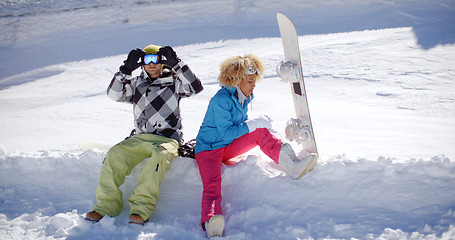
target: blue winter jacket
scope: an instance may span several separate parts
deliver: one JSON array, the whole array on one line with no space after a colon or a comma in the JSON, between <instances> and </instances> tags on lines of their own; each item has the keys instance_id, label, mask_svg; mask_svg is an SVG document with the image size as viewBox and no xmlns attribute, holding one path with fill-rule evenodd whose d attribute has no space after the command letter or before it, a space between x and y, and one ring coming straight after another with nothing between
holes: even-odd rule
<instances>
[{"instance_id":1,"label":"blue winter jacket","mask_svg":"<svg viewBox=\"0 0 455 240\"><path fill-rule=\"evenodd\" d=\"M237 90L235 87L231 88L226 86L220 89L211 99L205 116L196 139L195 153L226 147L236 139L249 132L247 124L244 121L248 119L248 104L252 100L253 95L244 102L243 106L240 104Z\"/></svg>"}]
</instances>

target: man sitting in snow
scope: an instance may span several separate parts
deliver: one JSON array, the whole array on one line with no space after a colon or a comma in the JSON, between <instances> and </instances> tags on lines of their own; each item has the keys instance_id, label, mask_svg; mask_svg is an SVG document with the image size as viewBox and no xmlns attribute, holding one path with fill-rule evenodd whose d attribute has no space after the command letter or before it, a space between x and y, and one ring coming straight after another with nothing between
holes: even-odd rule
<instances>
[{"instance_id":1,"label":"man sitting in snow","mask_svg":"<svg viewBox=\"0 0 455 240\"><path fill-rule=\"evenodd\" d=\"M151 216L155 208L159 194L159 186L173 159L178 155L178 151L182 138L179 102L182 97L188 97L203 90L201 82L193 73L188 66L181 61L170 46L162 47L150 45L142 49L136 49L131 51L118 72L114 76L107 90L107 94L111 99L121 102L131 102L133 106L135 128L132 132L132 136L112 147L108 152L99 176L99 182L96 192L97 203L91 212L86 213L86 220L98 222L106 215L111 216L118 216L122 209L122 193L119 188L124 182L125 177L131 173L132 169L146 158L150 158L139 173L138 184L128 201L130 206L130 216L129 223L139 224L143 225ZM131 77L132 72L139 67L143 67L140 76Z\"/></svg>"}]
</instances>

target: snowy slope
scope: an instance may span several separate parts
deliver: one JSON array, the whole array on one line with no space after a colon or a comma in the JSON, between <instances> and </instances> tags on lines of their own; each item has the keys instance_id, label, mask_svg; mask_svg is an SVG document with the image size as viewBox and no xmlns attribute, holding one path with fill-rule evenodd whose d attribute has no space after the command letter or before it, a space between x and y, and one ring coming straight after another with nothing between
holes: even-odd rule
<instances>
[{"instance_id":1,"label":"snowy slope","mask_svg":"<svg viewBox=\"0 0 455 240\"><path fill-rule=\"evenodd\" d=\"M292 19L301 35L341 32L402 27L412 27L418 44L427 50L439 44L454 44L455 1L451 0L326 0L322 1L318 0L222 0L107 0L9 0L0 2L0 79L53 64L90 59L122 54L128 49L148 45L151 41L157 44L182 45L227 39L235 39L265 37L280 37L275 18L276 12L283 12Z\"/></svg>"},{"instance_id":2,"label":"snowy slope","mask_svg":"<svg viewBox=\"0 0 455 240\"><path fill-rule=\"evenodd\" d=\"M344 29L353 21L346 19L339 28L352 32L301 36L300 40L309 100L321 161L315 170L297 182L292 180L257 149L252 150L241 164L223 169L223 208L227 219L226 239L455 239L455 233L455 85L455 48L453 44L426 46L421 44L422 35L416 34L416 25L378 30ZM80 151L77 146L82 142L93 142L110 145L120 142L132 129L132 114L130 105L117 103L107 98L104 91L130 49L153 43L148 38L146 42L132 41L105 57L91 55L80 51L82 61L66 62L65 58L51 52L58 64L42 67L0 80L0 239L205 239L199 221L202 186L195 160L176 157L162 185L158 206L151 220L143 227L127 225L128 206L117 218L106 217L98 224L89 223L79 217L94 205L98 173L106 152L96 150ZM248 24L258 23L253 19L264 14L263 27L250 32L239 40L205 41L195 38L172 43L180 57L186 62L204 83L205 91L182 102L184 133L187 140L195 137L210 97L217 91L218 64L227 57L252 52L264 59L267 67L266 77L256 88L250 116L269 114L279 135L284 136L285 122L294 115L288 83L279 81L274 69L283 56L280 39L261 32L271 28L278 32L273 13L278 7L271 0L218 3L219 19L211 24L206 20L216 12L205 12L207 17L191 23L184 23L184 19L162 20L192 27L201 33L234 16ZM25 19L45 16L51 25L55 17L65 16L54 9L75 9L69 13L83 13L92 20L101 15L108 21L114 20L103 12L141 5L133 1L40 1L48 8L44 10L31 1L17 1L17 4L29 4L28 8L18 8L10 1L0 6ZM371 18L354 15L376 26L394 22L385 18L385 6L415 13L429 5L422 1L372 1L368 3L351 0L347 4L377 15ZM67 26L55 27L35 33L19 28L14 33L23 37L8 47L0 49L2 56L9 49L18 49L33 38L43 38L58 46ZM315 12L332 11L343 6L336 1L305 1L294 11L288 10L299 25L306 16L298 11L311 9ZM165 9L178 6L214 4L214 1L150 1ZM88 29L89 37L82 37L81 49L89 42L102 46L106 31L95 34ZM447 21L447 15L434 13L429 16L417 18L433 26ZM137 175L135 170L122 188L125 200L133 190ZM449 7L440 13L453 11L448 1L431 1L434 10ZM312 19L314 25L321 26L337 16ZM111 30L140 31L130 25L132 21ZM226 33L219 33L219 39L229 39ZM112 26L112 22L99 22L100 26ZM227 25L235 37L236 29ZM238 6L236 10L230 10L226 7ZM438 35L431 42L440 42ZM145 6L157 6L143 1ZM181 10L180 15L188 14Z\"/></svg>"}]
</instances>

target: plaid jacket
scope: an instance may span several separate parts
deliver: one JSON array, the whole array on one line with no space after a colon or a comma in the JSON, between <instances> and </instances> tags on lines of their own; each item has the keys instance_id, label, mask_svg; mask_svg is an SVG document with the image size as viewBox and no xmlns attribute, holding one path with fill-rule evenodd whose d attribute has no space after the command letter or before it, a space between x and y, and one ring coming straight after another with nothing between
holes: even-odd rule
<instances>
[{"instance_id":1,"label":"plaid jacket","mask_svg":"<svg viewBox=\"0 0 455 240\"><path fill-rule=\"evenodd\" d=\"M114 76L107 90L107 95L112 99L119 102L130 102L133 104L134 124L136 134L146 133L150 133L174 139L180 142L182 141L182 130L179 102L182 97L188 97L203 90L201 82L193 73L187 65L181 61L171 70L165 69L160 77L152 80L142 67L142 73L138 76L132 77L119 71Z\"/></svg>"}]
</instances>

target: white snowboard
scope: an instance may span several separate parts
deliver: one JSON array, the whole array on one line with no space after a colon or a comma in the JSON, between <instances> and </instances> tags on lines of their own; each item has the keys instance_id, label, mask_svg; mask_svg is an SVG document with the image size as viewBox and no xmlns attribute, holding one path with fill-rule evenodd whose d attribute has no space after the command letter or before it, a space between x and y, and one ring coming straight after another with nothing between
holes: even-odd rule
<instances>
[{"instance_id":1,"label":"white snowboard","mask_svg":"<svg viewBox=\"0 0 455 240\"><path fill-rule=\"evenodd\" d=\"M286 135L289 140L294 140L302 144L303 149L310 153L318 154L308 105L306 92L305 88L298 40L298 36L294 25L289 18L278 12L277 18L283 45L285 60L287 61L281 63L277 71L279 76L284 80L289 80L290 82L297 119L291 119L286 128Z\"/></svg>"}]
</instances>

